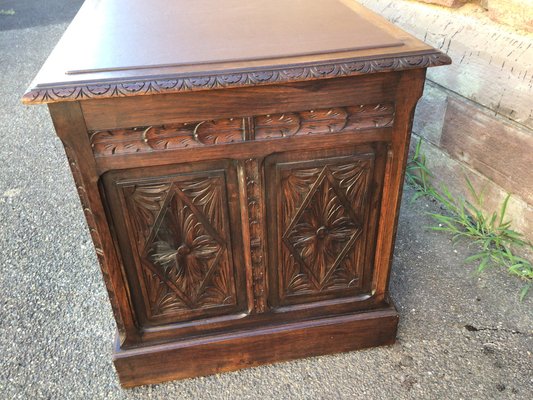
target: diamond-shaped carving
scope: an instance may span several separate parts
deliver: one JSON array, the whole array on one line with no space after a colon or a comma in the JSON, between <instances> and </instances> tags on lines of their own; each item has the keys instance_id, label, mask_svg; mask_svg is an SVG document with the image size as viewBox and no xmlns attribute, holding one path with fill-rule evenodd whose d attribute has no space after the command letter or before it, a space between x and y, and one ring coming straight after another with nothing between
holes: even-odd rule
<instances>
[{"instance_id":1,"label":"diamond-shaped carving","mask_svg":"<svg viewBox=\"0 0 533 400\"><path fill-rule=\"evenodd\" d=\"M143 268L151 314L155 315L235 304L233 281L226 240L222 233L227 222L223 216L222 187L224 180L220 177L212 177L162 184L145 184L133 187L127 195L130 202L131 216L137 239L140 260Z\"/></svg>"},{"instance_id":2,"label":"diamond-shaped carving","mask_svg":"<svg viewBox=\"0 0 533 400\"><path fill-rule=\"evenodd\" d=\"M294 259L309 272L309 278L317 288L321 288L342 261L348 251L352 248L355 241L362 231L362 226L347 200L328 170L324 168L301 206L288 227L283 237L284 242Z\"/></svg>"},{"instance_id":3,"label":"diamond-shaped carving","mask_svg":"<svg viewBox=\"0 0 533 400\"><path fill-rule=\"evenodd\" d=\"M276 261L276 269L279 285L279 304L294 304L312 299L317 300L323 295L327 298L332 292L353 293L362 287L367 259L366 250L366 216L369 211L369 198L374 159L372 155L364 155L344 158L334 157L331 162L322 159L315 162L296 162L282 158L276 165L279 193L272 197L278 210L278 222L281 232L281 241Z\"/></svg>"}]
</instances>

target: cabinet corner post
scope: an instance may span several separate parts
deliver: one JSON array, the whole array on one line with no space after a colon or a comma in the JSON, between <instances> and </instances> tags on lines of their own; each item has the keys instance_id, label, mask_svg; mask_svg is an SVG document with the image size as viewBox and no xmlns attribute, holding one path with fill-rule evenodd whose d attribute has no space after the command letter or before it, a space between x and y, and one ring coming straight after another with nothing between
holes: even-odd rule
<instances>
[{"instance_id":1,"label":"cabinet corner post","mask_svg":"<svg viewBox=\"0 0 533 400\"><path fill-rule=\"evenodd\" d=\"M94 246L97 257L116 323L120 345L127 345L137 334L129 301L129 296L124 282L120 263L107 222L104 203L98 186L99 180L86 126L79 102L49 103L49 109L57 134L63 145L80 200Z\"/></svg>"}]
</instances>

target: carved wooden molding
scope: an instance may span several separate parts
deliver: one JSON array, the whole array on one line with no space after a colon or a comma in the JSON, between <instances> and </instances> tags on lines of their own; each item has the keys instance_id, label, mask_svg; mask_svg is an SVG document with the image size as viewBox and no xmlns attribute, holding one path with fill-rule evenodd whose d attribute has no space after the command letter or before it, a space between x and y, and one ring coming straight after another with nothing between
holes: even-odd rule
<instances>
[{"instance_id":1,"label":"carved wooden molding","mask_svg":"<svg viewBox=\"0 0 533 400\"><path fill-rule=\"evenodd\" d=\"M384 104L364 105L315 110L300 112L267 115L254 118L255 140L286 137L290 136L331 133L339 133L344 131L391 127L394 121L394 104L390 103Z\"/></svg>"},{"instance_id":2,"label":"carved wooden molding","mask_svg":"<svg viewBox=\"0 0 533 400\"><path fill-rule=\"evenodd\" d=\"M117 300L110 278L108 267L108 263L104 252L100 235L92 209L91 209L89 201L75 152L65 143L63 143L65 151L69 164L76 186L92 239L101 271L112 309L121 341L126 337L126 330L119 308Z\"/></svg>"},{"instance_id":3,"label":"carved wooden molding","mask_svg":"<svg viewBox=\"0 0 533 400\"><path fill-rule=\"evenodd\" d=\"M232 118L213 121L206 121L157 126L141 127L92 132L90 137L91 145L96 156L107 156L117 154L143 153L157 151L196 147L215 144L239 142L244 140L245 122L243 118Z\"/></svg>"},{"instance_id":4,"label":"carved wooden molding","mask_svg":"<svg viewBox=\"0 0 533 400\"><path fill-rule=\"evenodd\" d=\"M211 89L260 85L359 75L373 73L422 68L451 64L451 58L442 52L399 57L393 55L383 58L364 60L355 59L310 66L304 65L289 68L266 70L182 77L173 77L147 80L115 82L93 85L85 83L74 83L70 86L31 88L25 93L22 100L26 104L34 104L104 98L124 97L165 93L173 93Z\"/></svg>"},{"instance_id":5,"label":"carved wooden molding","mask_svg":"<svg viewBox=\"0 0 533 400\"><path fill-rule=\"evenodd\" d=\"M392 102L383 104L361 105L267 115L250 118L234 118L157 126L141 127L90 132L90 142L96 157L152 152L240 142L247 140L257 140L290 137L288 136L337 133L367 129L393 127L395 108ZM247 119L251 124L245 124Z\"/></svg>"},{"instance_id":6,"label":"carved wooden molding","mask_svg":"<svg viewBox=\"0 0 533 400\"><path fill-rule=\"evenodd\" d=\"M263 226L262 195L262 178L260 174L259 164L257 159L247 159L244 163L246 179L246 191L248 212L250 239L250 247L252 266L253 292L254 294L254 312L259 313L266 312L266 299L267 291L265 285L266 280L265 273L265 262L264 257L265 251L263 230Z\"/></svg>"}]
</instances>

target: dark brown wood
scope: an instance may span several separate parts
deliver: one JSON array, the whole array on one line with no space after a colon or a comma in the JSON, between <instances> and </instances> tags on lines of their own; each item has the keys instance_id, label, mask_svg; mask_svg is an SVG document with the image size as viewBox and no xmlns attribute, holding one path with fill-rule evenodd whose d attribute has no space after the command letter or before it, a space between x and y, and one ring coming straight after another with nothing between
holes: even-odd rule
<instances>
[{"instance_id":1,"label":"dark brown wood","mask_svg":"<svg viewBox=\"0 0 533 400\"><path fill-rule=\"evenodd\" d=\"M401 73L390 73L305 82L296 82L291 84L216 90L205 92L183 93L179 96L173 95L145 96L98 100L88 100L81 103L87 126L92 131L149 125L185 123L197 121L237 118L254 115L258 116L263 115L284 113L288 111L306 111L336 107L360 105L370 105L394 102L394 98Z\"/></svg>"},{"instance_id":2,"label":"dark brown wood","mask_svg":"<svg viewBox=\"0 0 533 400\"><path fill-rule=\"evenodd\" d=\"M236 166L226 162L210 162L145 169L136 169L109 173L103 178L116 230L125 260L126 273L134 290L132 296L138 312L140 327L159 325L246 311L245 300L245 287L241 249L240 216Z\"/></svg>"},{"instance_id":3,"label":"dark brown wood","mask_svg":"<svg viewBox=\"0 0 533 400\"><path fill-rule=\"evenodd\" d=\"M270 283L271 288L269 302L273 308L292 304L317 303L321 300L340 298L345 302L349 297L363 294L370 295L371 271L367 270L371 263L372 255L367 253L366 243L374 238L377 214L369 206L379 204L383 175L384 157L383 146L377 151L371 147L365 146L314 152L291 152L278 154L268 157L265 164L268 226L269 235ZM375 218L369 221L370 214Z\"/></svg>"},{"instance_id":4,"label":"dark brown wood","mask_svg":"<svg viewBox=\"0 0 533 400\"><path fill-rule=\"evenodd\" d=\"M392 127L394 120L394 103L385 103L381 104L364 104L347 107L334 107L294 112L260 115L253 118L254 133L252 138L247 127L247 117L221 119L154 125L124 129L115 129L90 131L90 140L96 157L102 157L140 153L146 153L241 142L252 139L259 140L309 135L338 133L380 128Z\"/></svg>"},{"instance_id":5,"label":"dark brown wood","mask_svg":"<svg viewBox=\"0 0 533 400\"><path fill-rule=\"evenodd\" d=\"M343 352L369 347L394 344L399 317L392 306L378 311L324 318L320 320L285 324L280 326L266 326L248 331L232 332L206 338L201 338L132 350L122 350L116 345L114 356L114 361L122 386L129 387L231 371L263 364L290 360L298 358Z\"/></svg>"},{"instance_id":6,"label":"dark brown wood","mask_svg":"<svg viewBox=\"0 0 533 400\"><path fill-rule=\"evenodd\" d=\"M138 332L135 328L134 318L129 301L129 294L122 277L120 261L116 253L105 215L105 205L98 187L98 176L95 170L95 162L92 156L83 117L78 103L49 104L50 111L56 132L62 141L91 235L117 325L120 341L124 345L138 340Z\"/></svg>"},{"instance_id":7,"label":"dark brown wood","mask_svg":"<svg viewBox=\"0 0 533 400\"><path fill-rule=\"evenodd\" d=\"M422 92L426 67L449 61L446 56L411 37L357 5L341 0L314 0L286 5L286 15L279 9L282 0L264 3L227 0L218 18L240 18L253 31L250 37L239 37L241 26L213 27L217 41L201 41L208 20L169 24L156 6L147 11L147 23L162 22L151 31L132 29L128 24L139 22L141 2L133 1L123 15L111 13L122 1L87 2L24 100L28 102L48 102L55 128L65 147L102 270L119 332L114 360L122 385L129 386L228 371L259 364L394 343L398 317L389 299L387 288L414 107ZM116 45L129 30L155 46L145 53L125 47L122 54ZM207 16L206 2L175 2L165 12ZM254 19L264 29L282 29L276 35L295 35L278 47L264 31L257 37L252 28ZM99 36L80 39L79 32L94 20L95 12L106 22ZM60 57L78 39L89 47L86 55L70 62ZM190 29L189 41L168 42L166 35ZM339 20L316 32L317 16ZM226 55L219 47L230 38L237 38ZM283 24L287 18L294 20L298 10L303 12L291 27ZM350 36L352 29L363 34Z\"/></svg>"},{"instance_id":8,"label":"dark brown wood","mask_svg":"<svg viewBox=\"0 0 533 400\"><path fill-rule=\"evenodd\" d=\"M396 95L396 116L394 124L394 133L389 147L387 165L384 181L384 189L379 226L379 232L375 252L376 256L375 267L379 272L374 284L373 294L378 299L384 299L387 293L398 220L401 197L403 186L413 118L417 101L422 95L426 69L421 69L402 75Z\"/></svg>"}]
</instances>

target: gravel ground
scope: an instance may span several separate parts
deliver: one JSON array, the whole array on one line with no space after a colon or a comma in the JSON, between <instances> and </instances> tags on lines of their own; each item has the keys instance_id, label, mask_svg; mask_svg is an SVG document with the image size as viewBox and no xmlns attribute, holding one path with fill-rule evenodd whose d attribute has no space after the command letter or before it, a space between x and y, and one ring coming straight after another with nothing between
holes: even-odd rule
<instances>
[{"instance_id":1,"label":"gravel ground","mask_svg":"<svg viewBox=\"0 0 533 400\"><path fill-rule=\"evenodd\" d=\"M422 200L412 203L408 201L412 193L406 191L399 226L391 284L391 290L401 315L398 343L394 346L302 360L208 377L125 390L120 389L111 360L111 343L114 333L114 324L83 216L60 142L55 135L45 106L22 107L19 98L58 39L80 1L70 2L60 14L49 17L57 9L46 4L25 0L16 2L0 2L0 9L24 5L18 15L0 18L0 60L2 72L0 90L0 127L2 142L0 149L0 288L2 295L0 303L0 391L2 399L235 399L280 398L369 399L533 399L533 295L521 303L516 299L521 283L497 270L478 276L462 263L471 251L463 245L453 247L448 237L424 229L430 222L424 212L436 209L436 205ZM4 18L22 18L20 23L5 23Z\"/></svg>"}]
</instances>

